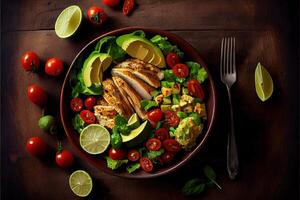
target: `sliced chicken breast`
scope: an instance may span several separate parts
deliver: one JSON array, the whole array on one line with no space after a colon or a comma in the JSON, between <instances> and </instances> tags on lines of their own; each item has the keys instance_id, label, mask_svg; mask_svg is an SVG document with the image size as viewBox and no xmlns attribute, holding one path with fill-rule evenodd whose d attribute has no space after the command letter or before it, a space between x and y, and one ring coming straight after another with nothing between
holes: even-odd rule
<instances>
[{"instance_id":1,"label":"sliced chicken breast","mask_svg":"<svg viewBox=\"0 0 300 200\"><path fill-rule=\"evenodd\" d=\"M113 128L115 124L114 122L114 118L117 114L117 113L114 106L104 105L98 105L94 106L94 113L98 120L98 123L103 126L105 126L109 128Z\"/></svg>"}]
</instances>

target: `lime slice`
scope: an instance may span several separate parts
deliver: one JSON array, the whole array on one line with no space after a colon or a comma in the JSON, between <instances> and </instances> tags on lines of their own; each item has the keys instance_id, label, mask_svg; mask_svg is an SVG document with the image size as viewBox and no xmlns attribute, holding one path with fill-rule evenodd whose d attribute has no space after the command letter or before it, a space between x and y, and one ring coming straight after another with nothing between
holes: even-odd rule
<instances>
[{"instance_id":1,"label":"lime slice","mask_svg":"<svg viewBox=\"0 0 300 200\"><path fill-rule=\"evenodd\" d=\"M139 127L140 123L139 119L136 113L135 113L129 118L127 126L131 129L137 129L135 128Z\"/></svg>"},{"instance_id":2,"label":"lime slice","mask_svg":"<svg viewBox=\"0 0 300 200\"><path fill-rule=\"evenodd\" d=\"M100 125L96 124L91 124L83 129L80 135L80 144L81 146L87 153L92 154L99 154L104 152L108 147L110 143L110 134L108 130L104 127Z\"/></svg>"},{"instance_id":3,"label":"lime slice","mask_svg":"<svg viewBox=\"0 0 300 200\"><path fill-rule=\"evenodd\" d=\"M263 102L270 98L273 92L273 82L271 77L268 71L259 63L258 64L255 71L255 84L256 92L258 96Z\"/></svg>"},{"instance_id":4,"label":"lime slice","mask_svg":"<svg viewBox=\"0 0 300 200\"><path fill-rule=\"evenodd\" d=\"M58 17L55 23L55 31L58 37L62 38L66 38L72 36L76 31L81 23L82 17L82 12L79 6L75 5L72 5L63 10Z\"/></svg>"},{"instance_id":5,"label":"lime slice","mask_svg":"<svg viewBox=\"0 0 300 200\"><path fill-rule=\"evenodd\" d=\"M93 185L92 180L89 174L86 172L82 170L78 170L74 172L73 172L69 178L69 185L74 194L75 194L81 197L85 197L89 195L92 189Z\"/></svg>"}]
</instances>

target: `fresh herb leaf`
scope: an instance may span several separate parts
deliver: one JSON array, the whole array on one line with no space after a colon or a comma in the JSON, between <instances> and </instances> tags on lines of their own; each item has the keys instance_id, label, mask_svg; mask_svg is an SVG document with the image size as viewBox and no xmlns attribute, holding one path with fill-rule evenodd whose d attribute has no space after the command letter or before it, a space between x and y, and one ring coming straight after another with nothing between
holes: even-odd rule
<instances>
[{"instance_id":1,"label":"fresh herb leaf","mask_svg":"<svg viewBox=\"0 0 300 200\"><path fill-rule=\"evenodd\" d=\"M163 51L164 55L166 55L172 52L176 53L180 58L182 58L184 57L184 53L175 45L173 45L169 42L167 37L163 37L159 35L155 35L154 37L150 39L151 41L152 42L157 46Z\"/></svg>"},{"instance_id":2,"label":"fresh herb leaf","mask_svg":"<svg viewBox=\"0 0 300 200\"><path fill-rule=\"evenodd\" d=\"M190 62L186 62L186 64L190 69L190 71L189 75L190 79L196 79L201 83L202 83L206 80L207 76L208 76L206 71L200 64L195 62L189 61Z\"/></svg>"},{"instance_id":3,"label":"fresh herb leaf","mask_svg":"<svg viewBox=\"0 0 300 200\"><path fill-rule=\"evenodd\" d=\"M192 117L194 122L195 122L198 127L202 122L200 115L196 112L193 112L189 114L189 117Z\"/></svg>"},{"instance_id":4,"label":"fresh herb leaf","mask_svg":"<svg viewBox=\"0 0 300 200\"><path fill-rule=\"evenodd\" d=\"M128 134L132 131L131 130L128 126L123 124L124 125L119 126L118 129L119 132L124 135L130 135Z\"/></svg>"},{"instance_id":5,"label":"fresh herb leaf","mask_svg":"<svg viewBox=\"0 0 300 200\"><path fill-rule=\"evenodd\" d=\"M158 157L164 153L164 149L161 148L160 150L156 151L151 151L147 152L146 157L147 157L151 160L152 160Z\"/></svg>"},{"instance_id":6,"label":"fresh herb leaf","mask_svg":"<svg viewBox=\"0 0 300 200\"><path fill-rule=\"evenodd\" d=\"M119 127L123 125L127 125L127 119L122 116L119 114L117 115L116 115L114 119L115 123L115 125Z\"/></svg>"},{"instance_id":7,"label":"fresh herb leaf","mask_svg":"<svg viewBox=\"0 0 300 200\"><path fill-rule=\"evenodd\" d=\"M81 118L79 114L76 114L72 120L72 124L75 130L79 133L81 133L81 132L84 128L86 125L82 118Z\"/></svg>"},{"instance_id":8,"label":"fresh herb leaf","mask_svg":"<svg viewBox=\"0 0 300 200\"><path fill-rule=\"evenodd\" d=\"M143 110L148 111L150 108L158 106L158 104L154 101L148 100L142 99L144 100L141 100L140 104Z\"/></svg>"},{"instance_id":9,"label":"fresh herb leaf","mask_svg":"<svg viewBox=\"0 0 300 200\"><path fill-rule=\"evenodd\" d=\"M174 82L176 78L176 77L173 72L172 70L165 70L163 71L164 75L164 79L165 81Z\"/></svg>"},{"instance_id":10,"label":"fresh herb leaf","mask_svg":"<svg viewBox=\"0 0 300 200\"><path fill-rule=\"evenodd\" d=\"M117 149L119 149L121 147L122 143L122 138L120 134L117 129L118 129L116 125L112 130L111 141L112 148Z\"/></svg>"},{"instance_id":11,"label":"fresh herb leaf","mask_svg":"<svg viewBox=\"0 0 300 200\"><path fill-rule=\"evenodd\" d=\"M128 173L131 173L135 171L141 167L140 164L141 163L134 163L132 164L128 166L127 165L126 171L127 169Z\"/></svg>"},{"instance_id":12,"label":"fresh herb leaf","mask_svg":"<svg viewBox=\"0 0 300 200\"><path fill-rule=\"evenodd\" d=\"M165 81L161 81L161 85L162 87L171 88L174 86L175 82Z\"/></svg>"},{"instance_id":13,"label":"fresh herb leaf","mask_svg":"<svg viewBox=\"0 0 300 200\"><path fill-rule=\"evenodd\" d=\"M205 69L203 68L201 68L198 72L197 76L197 80L201 83L203 83L206 79L208 76L208 75Z\"/></svg>"},{"instance_id":14,"label":"fresh herb leaf","mask_svg":"<svg viewBox=\"0 0 300 200\"><path fill-rule=\"evenodd\" d=\"M128 162L128 161L127 159L123 160L114 160L107 156L105 157L107 162L107 167L113 170L114 170L120 167L121 165L129 163Z\"/></svg>"},{"instance_id":15,"label":"fresh herb leaf","mask_svg":"<svg viewBox=\"0 0 300 200\"><path fill-rule=\"evenodd\" d=\"M157 96L161 93L159 90L155 90L150 93L151 95L151 96L155 98Z\"/></svg>"},{"instance_id":16,"label":"fresh herb leaf","mask_svg":"<svg viewBox=\"0 0 300 200\"><path fill-rule=\"evenodd\" d=\"M186 112L182 112L181 111L177 112L177 115L181 120L187 117L188 116Z\"/></svg>"},{"instance_id":17,"label":"fresh herb leaf","mask_svg":"<svg viewBox=\"0 0 300 200\"><path fill-rule=\"evenodd\" d=\"M147 151L146 147L142 147L138 150L141 156L141 157L145 157L145 156L147 152Z\"/></svg>"},{"instance_id":18,"label":"fresh herb leaf","mask_svg":"<svg viewBox=\"0 0 300 200\"><path fill-rule=\"evenodd\" d=\"M189 180L184 186L182 189L182 193L186 196L198 195L199 194L203 192L205 188L205 184L201 182L201 180L197 178L196 178Z\"/></svg>"},{"instance_id":19,"label":"fresh herb leaf","mask_svg":"<svg viewBox=\"0 0 300 200\"><path fill-rule=\"evenodd\" d=\"M220 185L216 182L216 174L212 167L211 167L207 165L206 165L203 170L204 174L211 182L212 183L216 185L220 190L222 189Z\"/></svg>"}]
</instances>

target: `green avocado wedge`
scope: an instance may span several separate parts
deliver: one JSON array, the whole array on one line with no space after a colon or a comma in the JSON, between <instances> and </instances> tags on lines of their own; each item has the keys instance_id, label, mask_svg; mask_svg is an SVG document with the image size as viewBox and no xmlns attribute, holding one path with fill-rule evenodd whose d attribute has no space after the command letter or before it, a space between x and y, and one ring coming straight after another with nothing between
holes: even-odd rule
<instances>
[{"instance_id":1,"label":"green avocado wedge","mask_svg":"<svg viewBox=\"0 0 300 200\"><path fill-rule=\"evenodd\" d=\"M137 145L141 143L145 140L146 140L148 136L151 131L151 126L149 122L147 121L145 121L137 128L131 131L129 135L125 135L121 134L122 140L124 144L128 147L132 147Z\"/></svg>"},{"instance_id":2,"label":"green avocado wedge","mask_svg":"<svg viewBox=\"0 0 300 200\"><path fill-rule=\"evenodd\" d=\"M116 41L117 44L128 54L132 57L142 60L145 62L152 64L160 68L164 68L166 65L165 61L164 56L161 50L150 41L141 35L137 35L134 31L133 33L123 35L118 37Z\"/></svg>"}]
</instances>

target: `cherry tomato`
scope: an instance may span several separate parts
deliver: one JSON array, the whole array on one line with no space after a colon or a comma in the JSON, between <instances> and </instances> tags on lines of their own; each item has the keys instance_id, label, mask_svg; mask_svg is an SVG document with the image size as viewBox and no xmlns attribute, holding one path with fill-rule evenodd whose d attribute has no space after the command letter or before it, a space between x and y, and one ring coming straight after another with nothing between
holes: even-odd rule
<instances>
[{"instance_id":1,"label":"cherry tomato","mask_svg":"<svg viewBox=\"0 0 300 200\"><path fill-rule=\"evenodd\" d=\"M161 128L157 129L154 133L155 137L161 141L163 141L170 138L170 136L167 129L165 128Z\"/></svg>"},{"instance_id":2,"label":"cherry tomato","mask_svg":"<svg viewBox=\"0 0 300 200\"><path fill-rule=\"evenodd\" d=\"M140 157L140 153L136 150L134 149L129 151L127 157L129 158L127 159L134 162L137 161Z\"/></svg>"},{"instance_id":3,"label":"cherry tomato","mask_svg":"<svg viewBox=\"0 0 300 200\"><path fill-rule=\"evenodd\" d=\"M165 116L165 120L171 127L175 127L179 124L180 120L180 119L175 112L170 111L166 111Z\"/></svg>"},{"instance_id":4,"label":"cherry tomato","mask_svg":"<svg viewBox=\"0 0 300 200\"><path fill-rule=\"evenodd\" d=\"M175 157L174 153L167 151L163 153L161 157L163 163L167 163L165 164L169 163L174 160L174 155Z\"/></svg>"},{"instance_id":5,"label":"cherry tomato","mask_svg":"<svg viewBox=\"0 0 300 200\"><path fill-rule=\"evenodd\" d=\"M162 145L160 140L155 138L151 138L146 142L146 146L148 150L153 151L158 151L161 147Z\"/></svg>"},{"instance_id":6,"label":"cherry tomato","mask_svg":"<svg viewBox=\"0 0 300 200\"><path fill-rule=\"evenodd\" d=\"M125 150L123 149L115 149L111 148L109 151L109 157L114 160L121 160L125 158L126 156L127 155Z\"/></svg>"},{"instance_id":7,"label":"cherry tomato","mask_svg":"<svg viewBox=\"0 0 300 200\"><path fill-rule=\"evenodd\" d=\"M49 59L48 59L45 65L45 70L46 74L50 75L51 76L58 76L62 73L63 69L63 65L62 61L57 58L51 58Z\"/></svg>"},{"instance_id":8,"label":"cherry tomato","mask_svg":"<svg viewBox=\"0 0 300 200\"><path fill-rule=\"evenodd\" d=\"M133 9L135 4L134 0L125 0L123 6L123 14L127 16L130 14Z\"/></svg>"},{"instance_id":9,"label":"cherry tomato","mask_svg":"<svg viewBox=\"0 0 300 200\"><path fill-rule=\"evenodd\" d=\"M88 110L82 110L80 113L80 115L84 122L88 124L92 124L95 123L96 119L95 115L90 111Z\"/></svg>"},{"instance_id":10,"label":"cherry tomato","mask_svg":"<svg viewBox=\"0 0 300 200\"><path fill-rule=\"evenodd\" d=\"M26 144L26 150L32 155L36 156L40 156L45 155L47 150L47 146L43 140L39 137L31 137L33 138L29 138Z\"/></svg>"},{"instance_id":11,"label":"cherry tomato","mask_svg":"<svg viewBox=\"0 0 300 200\"><path fill-rule=\"evenodd\" d=\"M73 165L74 161L74 160L73 156L71 152L67 150L63 150L58 152L57 151L56 158L56 164L59 166L63 168L67 168Z\"/></svg>"},{"instance_id":12,"label":"cherry tomato","mask_svg":"<svg viewBox=\"0 0 300 200\"><path fill-rule=\"evenodd\" d=\"M180 64L177 64L172 68L173 72L175 75L176 76L180 78L184 78L188 76L189 74L189 69L187 65L179 63Z\"/></svg>"},{"instance_id":13,"label":"cherry tomato","mask_svg":"<svg viewBox=\"0 0 300 200\"><path fill-rule=\"evenodd\" d=\"M205 95L204 96L204 91L202 85L197 81L199 80L192 79L194 80L189 80L188 83L188 89L190 94L198 98L203 99L204 99Z\"/></svg>"},{"instance_id":14,"label":"cherry tomato","mask_svg":"<svg viewBox=\"0 0 300 200\"><path fill-rule=\"evenodd\" d=\"M103 4L104 4L110 7L113 7L119 4L120 0L102 0Z\"/></svg>"},{"instance_id":15,"label":"cherry tomato","mask_svg":"<svg viewBox=\"0 0 300 200\"><path fill-rule=\"evenodd\" d=\"M106 13L101 8L96 6L93 6L88 9L87 16L88 20L93 26L98 27L105 23L107 21L108 17Z\"/></svg>"},{"instance_id":16,"label":"cherry tomato","mask_svg":"<svg viewBox=\"0 0 300 200\"><path fill-rule=\"evenodd\" d=\"M89 110L93 109L93 108L96 103L96 98L94 97L90 97L86 98L84 103L85 107Z\"/></svg>"},{"instance_id":17,"label":"cherry tomato","mask_svg":"<svg viewBox=\"0 0 300 200\"><path fill-rule=\"evenodd\" d=\"M159 122L162 118L163 117L163 113L160 109L156 108L157 109L154 109L148 112L147 115L148 119L153 122L155 123Z\"/></svg>"},{"instance_id":18,"label":"cherry tomato","mask_svg":"<svg viewBox=\"0 0 300 200\"><path fill-rule=\"evenodd\" d=\"M40 60L36 53L30 51L26 52L23 56L22 54L21 60L21 63L24 70L27 71L35 72L39 69L40 61Z\"/></svg>"},{"instance_id":19,"label":"cherry tomato","mask_svg":"<svg viewBox=\"0 0 300 200\"><path fill-rule=\"evenodd\" d=\"M179 143L174 139L168 139L164 141L163 142L163 146L166 150L170 152L175 153L179 152L181 149L181 147Z\"/></svg>"},{"instance_id":20,"label":"cherry tomato","mask_svg":"<svg viewBox=\"0 0 300 200\"><path fill-rule=\"evenodd\" d=\"M151 172L153 169L153 164L152 162L149 158L143 157L140 159L140 164L142 169L146 172Z\"/></svg>"},{"instance_id":21,"label":"cherry tomato","mask_svg":"<svg viewBox=\"0 0 300 200\"><path fill-rule=\"evenodd\" d=\"M172 68L177 64L181 61L180 60L179 56L175 53L172 52L168 54L166 58L168 66L171 68Z\"/></svg>"},{"instance_id":22,"label":"cherry tomato","mask_svg":"<svg viewBox=\"0 0 300 200\"><path fill-rule=\"evenodd\" d=\"M48 100L48 96L46 92L40 87L34 84L34 85L29 86L27 91L27 95L30 100L30 101L39 106L42 107L46 105Z\"/></svg>"},{"instance_id":23,"label":"cherry tomato","mask_svg":"<svg viewBox=\"0 0 300 200\"><path fill-rule=\"evenodd\" d=\"M74 112L78 112L82 110L83 106L83 102L82 99L77 97L78 98L73 98L70 103L71 108Z\"/></svg>"}]
</instances>

